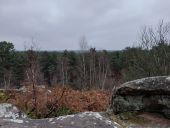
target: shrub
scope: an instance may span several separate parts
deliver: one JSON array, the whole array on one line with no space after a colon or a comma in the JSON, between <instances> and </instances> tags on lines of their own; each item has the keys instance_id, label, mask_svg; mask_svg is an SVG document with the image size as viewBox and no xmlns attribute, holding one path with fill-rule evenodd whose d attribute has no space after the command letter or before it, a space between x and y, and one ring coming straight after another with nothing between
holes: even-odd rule
<instances>
[{"instance_id":1,"label":"shrub","mask_svg":"<svg viewBox=\"0 0 170 128\"><path fill-rule=\"evenodd\" d=\"M7 101L8 97L8 95L4 92L0 92L0 102L3 102Z\"/></svg>"}]
</instances>

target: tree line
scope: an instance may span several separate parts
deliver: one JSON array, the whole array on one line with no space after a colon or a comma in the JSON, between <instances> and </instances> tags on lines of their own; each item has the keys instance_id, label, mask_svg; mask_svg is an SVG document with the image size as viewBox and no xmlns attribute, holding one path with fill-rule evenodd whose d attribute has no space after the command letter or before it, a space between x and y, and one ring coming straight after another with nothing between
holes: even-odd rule
<instances>
[{"instance_id":1,"label":"tree line","mask_svg":"<svg viewBox=\"0 0 170 128\"><path fill-rule=\"evenodd\" d=\"M163 21L157 26L156 30L154 27L147 27L143 29L141 33L141 37L137 46L131 47L126 47L125 49L117 51L97 50L93 48L88 47L88 44L85 38L80 39L80 51L70 51L66 50L61 52L57 51L40 51L35 49L35 47L31 47L24 51L16 51L13 44L11 42L3 41L0 42L0 86L3 88L16 87L18 88L24 85L29 85L33 83L36 85L61 86L69 86L78 89L111 89L115 86L127 81L139 78L152 76L163 75L170 75L170 55L169 32L170 28L168 23L163 23Z\"/></svg>"},{"instance_id":2,"label":"tree line","mask_svg":"<svg viewBox=\"0 0 170 128\"><path fill-rule=\"evenodd\" d=\"M33 82L37 85L43 85L54 86L58 85L65 86L70 86L77 89L86 89L97 88L104 89L108 86L112 86L114 81L119 78L114 77L115 73L120 73L121 67L117 68L118 69L110 68L118 63L122 63L117 61L113 62L112 60L119 59L121 58L122 52L119 51L115 52L110 52L105 50L103 51L98 51L97 52L95 48L91 48L87 50L75 51L68 51L66 50L61 52L55 51L37 51L32 47L25 51L16 51L13 44L9 42L3 41L0 44L0 83L1 87L9 88L10 86L15 87L20 87L24 85L28 85Z\"/></svg>"}]
</instances>

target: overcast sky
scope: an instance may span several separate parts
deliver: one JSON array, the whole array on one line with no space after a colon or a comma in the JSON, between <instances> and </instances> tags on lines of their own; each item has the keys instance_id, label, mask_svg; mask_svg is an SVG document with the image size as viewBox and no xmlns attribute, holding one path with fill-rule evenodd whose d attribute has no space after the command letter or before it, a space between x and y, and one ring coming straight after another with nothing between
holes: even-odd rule
<instances>
[{"instance_id":1,"label":"overcast sky","mask_svg":"<svg viewBox=\"0 0 170 128\"><path fill-rule=\"evenodd\" d=\"M136 45L135 44L139 37L139 32L141 28L145 25L156 25L160 20L164 19L165 22L170 21L170 0L0 0L0 41L4 40L13 42L17 50L23 50L25 45L29 46L33 37L35 42L37 42L38 46L41 50L65 50L63 49L75 50L79 49L79 41L82 36L85 36L87 40L89 45L101 50L101 49L116 50L122 49L128 46Z\"/></svg>"}]
</instances>

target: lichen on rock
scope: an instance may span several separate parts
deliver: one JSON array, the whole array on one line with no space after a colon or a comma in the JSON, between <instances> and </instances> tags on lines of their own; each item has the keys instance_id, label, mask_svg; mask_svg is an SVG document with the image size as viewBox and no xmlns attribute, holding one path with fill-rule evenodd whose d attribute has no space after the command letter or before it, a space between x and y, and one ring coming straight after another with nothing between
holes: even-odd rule
<instances>
[{"instance_id":1,"label":"lichen on rock","mask_svg":"<svg viewBox=\"0 0 170 128\"><path fill-rule=\"evenodd\" d=\"M144 111L149 112L162 113L166 118L170 118L170 77L166 76L158 76L156 77L149 77L132 81L126 83L121 85L116 91L112 97L111 109L112 109L115 114L119 113L131 111Z\"/></svg>"},{"instance_id":2,"label":"lichen on rock","mask_svg":"<svg viewBox=\"0 0 170 128\"><path fill-rule=\"evenodd\" d=\"M1 103L0 106L0 118L4 118L7 119L7 118L11 119L26 118L27 116L23 113L15 106L11 104L7 103Z\"/></svg>"}]
</instances>

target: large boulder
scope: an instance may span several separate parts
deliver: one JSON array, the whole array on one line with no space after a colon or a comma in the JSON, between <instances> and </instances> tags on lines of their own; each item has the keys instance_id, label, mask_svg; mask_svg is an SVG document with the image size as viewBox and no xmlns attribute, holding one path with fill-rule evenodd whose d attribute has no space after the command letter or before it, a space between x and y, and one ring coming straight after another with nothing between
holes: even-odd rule
<instances>
[{"instance_id":1,"label":"large boulder","mask_svg":"<svg viewBox=\"0 0 170 128\"><path fill-rule=\"evenodd\" d=\"M96 112L83 112L85 113L81 113L73 115L68 115L54 118L38 119L23 119L25 118L15 120L7 119L1 119L0 117L0 127L5 128L25 128L23 127L30 128L117 128L121 127L118 123L114 122L113 122L109 119L101 115L103 114Z\"/></svg>"},{"instance_id":2,"label":"large boulder","mask_svg":"<svg viewBox=\"0 0 170 128\"><path fill-rule=\"evenodd\" d=\"M112 99L111 109L112 109L114 113L118 114L119 113L127 112L131 111L148 112L160 113L164 115L165 117L170 118L170 77L166 76L158 76L156 77L150 77L136 80L128 82L124 84L123 84L115 90L113 94Z\"/></svg>"},{"instance_id":3,"label":"large boulder","mask_svg":"<svg viewBox=\"0 0 170 128\"><path fill-rule=\"evenodd\" d=\"M105 117L102 113L96 112L86 112L70 115L62 116L54 118L36 119L31 119L27 118L25 114L20 111L19 110L17 107L11 104L6 103L2 103L1 105L0 103L0 127L3 128L57 128L94 128L92 127L99 128L118 128L121 126L118 124L119 123L113 122L108 118Z\"/></svg>"}]
</instances>

